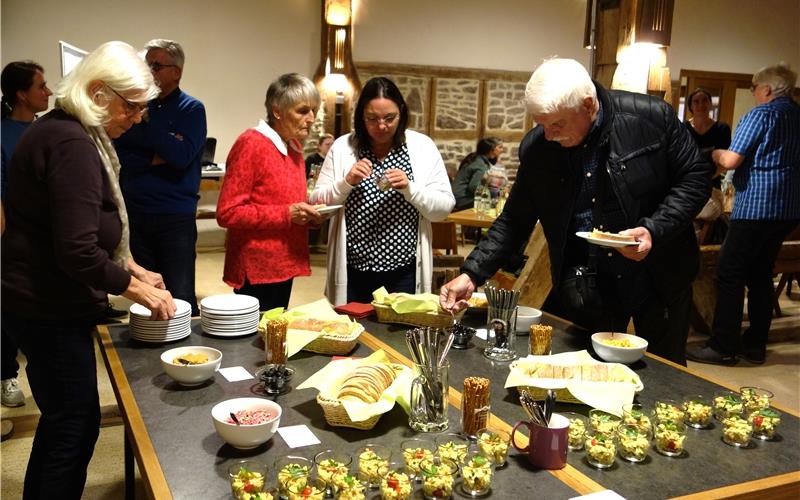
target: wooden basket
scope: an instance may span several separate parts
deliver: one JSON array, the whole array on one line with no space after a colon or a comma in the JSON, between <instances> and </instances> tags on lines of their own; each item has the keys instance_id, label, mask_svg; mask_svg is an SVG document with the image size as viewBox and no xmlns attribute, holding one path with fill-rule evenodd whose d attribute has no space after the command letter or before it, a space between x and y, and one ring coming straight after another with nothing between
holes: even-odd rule
<instances>
[{"instance_id":1,"label":"wooden basket","mask_svg":"<svg viewBox=\"0 0 800 500\"><path fill-rule=\"evenodd\" d=\"M358 422L353 422L349 417L344 407L339 400L327 399L318 393L316 400L323 410L326 421L329 425L337 427L346 427L364 430L372 429L383 414L376 415L364 421Z\"/></svg>"},{"instance_id":2,"label":"wooden basket","mask_svg":"<svg viewBox=\"0 0 800 500\"><path fill-rule=\"evenodd\" d=\"M423 312L413 312L398 314L389 306L372 302L372 305L375 309L378 321L384 323L395 323L415 326L445 329L453 326L453 317L449 314L445 313ZM460 321L464 314L464 309L454 316Z\"/></svg>"},{"instance_id":3,"label":"wooden basket","mask_svg":"<svg viewBox=\"0 0 800 500\"><path fill-rule=\"evenodd\" d=\"M346 336L338 335L321 335L302 348L303 350L321 354L334 355L344 355L348 354L356 347L358 338L364 330L363 327ZM259 327L258 332L262 339L265 340L266 330Z\"/></svg>"},{"instance_id":4,"label":"wooden basket","mask_svg":"<svg viewBox=\"0 0 800 500\"><path fill-rule=\"evenodd\" d=\"M571 392L566 388L554 389L556 397L556 401L568 403L587 404L573 396ZM547 389L529 386L518 386L517 389L520 394L522 390L527 390L535 400L544 400L547 395Z\"/></svg>"}]
</instances>

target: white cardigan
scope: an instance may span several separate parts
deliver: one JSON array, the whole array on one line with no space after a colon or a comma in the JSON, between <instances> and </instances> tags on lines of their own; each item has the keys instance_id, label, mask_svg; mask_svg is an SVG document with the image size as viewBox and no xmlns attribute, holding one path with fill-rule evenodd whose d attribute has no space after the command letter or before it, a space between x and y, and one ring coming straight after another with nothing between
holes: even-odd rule
<instances>
[{"instance_id":1,"label":"white cardigan","mask_svg":"<svg viewBox=\"0 0 800 500\"><path fill-rule=\"evenodd\" d=\"M416 293L431 292L432 270L431 221L442 221L448 216L455 203L450 184L442 158L435 144L429 137L411 130L406 130L406 138L414 181L409 181L408 187L398 192L415 207L419 214L416 260ZM310 203L324 203L328 205L344 204L353 187L345 181L345 177L357 160L355 153L349 144L350 134L336 139L326 156L310 199ZM341 305L347 302L347 281L346 228L343 208L330 221L327 255L327 275L325 295L333 305Z\"/></svg>"}]
</instances>

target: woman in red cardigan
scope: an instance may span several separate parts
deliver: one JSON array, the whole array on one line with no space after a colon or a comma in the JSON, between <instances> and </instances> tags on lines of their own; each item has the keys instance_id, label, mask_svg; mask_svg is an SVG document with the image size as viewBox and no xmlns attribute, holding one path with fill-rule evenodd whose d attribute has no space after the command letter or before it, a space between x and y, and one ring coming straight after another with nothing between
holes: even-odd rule
<instances>
[{"instance_id":1,"label":"woman in red cardigan","mask_svg":"<svg viewBox=\"0 0 800 500\"><path fill-rule=\"evenodd\" d=\"M217 205L217 223L227 229L226 255L223 280L238 293L258 297L261 310L288 306L293 277L310 275L307 226L321 223L320 213L306 202L306 178L301 143L308 135L321 101L317 89L309 79L296 73L282 75L268 87L266 98L267 120L241 134L230 151L226 164L226 176Z\"/></svg>"}]
</instances>

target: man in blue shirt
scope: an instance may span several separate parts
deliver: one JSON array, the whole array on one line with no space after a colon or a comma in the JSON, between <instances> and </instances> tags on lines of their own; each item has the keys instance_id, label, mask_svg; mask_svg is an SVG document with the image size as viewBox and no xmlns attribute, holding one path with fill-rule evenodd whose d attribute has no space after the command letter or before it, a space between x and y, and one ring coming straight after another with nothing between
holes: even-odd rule
<instances>
[{"instance_id":1,"label":"man in blue shirt","mask_svg":"<svg viewBox=\"0 0 800 500\"><path fill-rule=\"evenodd\" d=\"M733 181L736 194L730 225L720 253L715 284L717 298L711 338L706 347L692 347L687 350L687 358L698 362L727 365L737 364L737 354L752 363L760 364L765 361L767 337L771 323L774 291L772 273L775 261L784 239L800 223L800 106L790 98L798 76L784 64L763 68L753 76L751 90L758 105L743 117L738 126L729 150L714 150L712 157L719 169L734 170ZM748 291L749 328L740 336L745 285Z\"/></svg>"},{"instance_id":2,"label":"man in blue shirt","mask_svg":"<svg viewBox=\"0 0 800 500\"><path fill-rule=\"evenodd\" d=\"M184 62L184 53L181 45L172 40L156 39L146 43L146 59L161 90L160 97L148 104L148 111L143 121L114 142L122 165L120 181L130 221L130 245L134 259L143 267L162 274L166 286L173 296L191 303L193 316L198 313L195 292L195 246L197 238L196 212L201 172L201 159L207 132L205 108L201 102L185 93L179 88Z\"/></svg>"}]
</instances>

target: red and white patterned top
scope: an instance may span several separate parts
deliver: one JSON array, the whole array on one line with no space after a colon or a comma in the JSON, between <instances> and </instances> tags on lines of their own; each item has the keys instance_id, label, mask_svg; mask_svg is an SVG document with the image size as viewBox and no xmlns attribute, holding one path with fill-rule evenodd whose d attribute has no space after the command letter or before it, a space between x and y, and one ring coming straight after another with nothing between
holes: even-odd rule
<instances>
[{"instance_id":1,"label":"red and white patterned top","mask_svg":"<svg viewBox=\"0 0 800 500\"><path fill-rule=\"evenodd\" d=\"M291 223L289 205L306 201L305 165L299 146L286 148L275 131L262 121L258 128L247 130L238 137L227 158L225 178L217 205L217 223L227 229L226 252L223 281L230 286L240 289L247 278L251 284L275 283L310 274L307 227Z\"/></svg>"}]
</instances>

